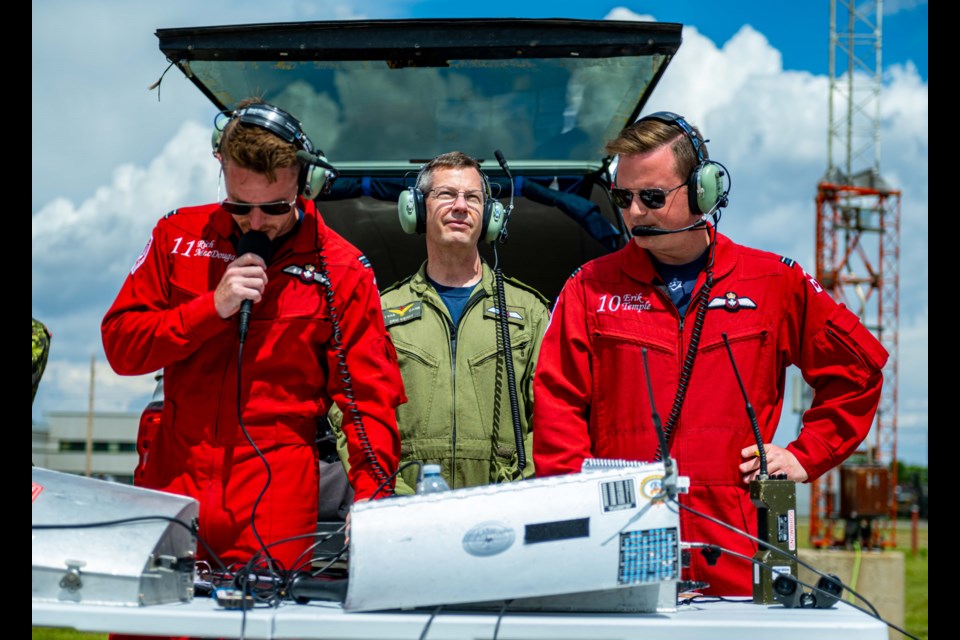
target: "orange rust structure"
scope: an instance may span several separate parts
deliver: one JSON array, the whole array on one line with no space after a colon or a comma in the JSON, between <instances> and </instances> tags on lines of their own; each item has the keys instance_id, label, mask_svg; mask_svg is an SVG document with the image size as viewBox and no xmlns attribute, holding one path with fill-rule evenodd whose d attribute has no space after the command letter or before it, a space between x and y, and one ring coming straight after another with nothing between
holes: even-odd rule
<instances>
[{"instance_id":1,"label":"orange rust structure","mask_svg":"<svg viewBox=\"0 0 960 640\"><path fill-rule=\"evenodd\" d=\"M817 220L816 252L817 280L835 299L850 308L878 338L890 354L884 373L884 385L874 425L865 443L866 449L860 456L865 464L875 466L880 473L873 473L886 494L886 513L878 514L875 509L857 513L858 505L838 504L838 496L850 503L858 502L855 490L841 494L840 468L835 469L811 484L810 542L815 547L847 545L857 534L862 534L864 546L874 548L891 547L896 545L897 423L899 279L900 191L886 188L879 179L879 186L871 187L820 181L816 198ZM836 529L841 520L845 523L843 536L837 538ZM861 176L854 181L871 182ZM873 526L876 518L882 526Z\"/></svg>"}]
</instances>

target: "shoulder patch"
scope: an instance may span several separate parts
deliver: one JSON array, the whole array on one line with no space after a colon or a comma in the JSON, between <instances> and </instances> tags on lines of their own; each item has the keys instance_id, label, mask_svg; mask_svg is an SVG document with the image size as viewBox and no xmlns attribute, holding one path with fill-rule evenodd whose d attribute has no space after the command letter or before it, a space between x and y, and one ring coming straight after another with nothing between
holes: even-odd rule
<instances>
[{"instance_id":1,"label":"shoulder patch","mask_svg":"<svg viewBox=\"0 0 960 640\"><path fill-rule=\"evenodd\" d=\"M142 265L146 259L150 251L153 241L153 236L152 233L140 255L136 260L130 271L130 275L133 275Z\"/></svg>"},{"instance_id":2,"label":"shoulder patch","mask_svg":"<svg viewBox=\"0 0 960 640\"><path fill-rule=\"evenodd\" d=\"M369 259L365 256L365 255L361 254L358 258L358 259L362 266L370 270L371 266Z\"/></svg>"},{"instance_id":3,"label":"shoulder patch","mask_svg":"<svg viewBox=\"0 0 960 640\"><path fill-rule=\"evenodd\" d=\"M789 267L793 267L795 264L795 260L792 259L787 257L781 256L779 261L785 264Z\"/></svg>"},{"instance_id":4,"label":"shoulder patch","mask_svg":"<svg viewBox=\"0 0 960 640\"><path fill-rule=\"evenodd\" d=\"M416 300L401 305L382 309L383 318L385 326L388 327L417 319L422 316L422 301Z\"/></svg>"},{"instance_id":5,"label":"shoulder patch","mask_svg":"<svg viewBox=\"0 0 960 640\"><path fill-rule=\"evenodd\" d=\"M163 216L163 220L177 214L179 210L175 209L170 211Z\"/></svg>"}]
</instances>

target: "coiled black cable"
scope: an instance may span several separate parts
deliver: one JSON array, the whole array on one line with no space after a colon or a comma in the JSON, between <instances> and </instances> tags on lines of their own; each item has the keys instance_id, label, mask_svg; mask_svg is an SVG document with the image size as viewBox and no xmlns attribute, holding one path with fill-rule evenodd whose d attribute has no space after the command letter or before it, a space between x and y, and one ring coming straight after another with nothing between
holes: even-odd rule
<instances>
[{"instance_id":1,"label":"coiled black cable","mask_svg":"<svg viewBox=\"0 0 960 640\"><path fill-rule=\"evenodd\" d=\"M677 390L668 420L664 428L664 440L669 448L674 428L680 416L696 356L706 312L713 283L713 266L715 257L716 237L716 227L708 227L708 234L710 234L708 263L705 267L705 282L697 297L697 310L690 340L682 368ZM664 453L658 443L654 461L662 461Z\"/></svg>"},{"instance_id":2,"label":"coiled black cable","mask_svg":"<svg viewBox=\"0 0 960 640\"><path fill-rule=\"evenodd\" d=\"M708 273L707 279L698 296L698 309L688 348L685 357L677 390L668 420L664 428L664 439L669 445L673 430L681 412L697 351L711 287L713 280L712 273ZM654 460L661 461L664 453L658 445Z\"/></svg>"},{"instance_id":3,"label":"coiled black cable","mask_svg":"<svg viewBox=\"0 0 960 640\"><path fill-rule=\"evenodd\" d=\"M517 461L518 471L522 478L522 472L526 465L526 459L522 427L520 419L519 406L512 355L512 346L509 334L509 320L506 305L502 270L497 263L494 269L495 283L498 311L498 321L503 348L504 361L507 377L507 382L517 454ZM499 383L496 388L499 390Z\"/></svg>"},{"instance_id":4,"label":"coiled black cable","mask_svg":"<svg viewBox=\"0 0 960 640\"><path fill-rule=\"evenodd\" d=\"M329 309L332 328L332 334L331 338L338 364L338 369L344 388L344 394L347 399L347 406L344 415L348 415L356 430L364 457L373 470L377 481L384 484L388 482L391 476L385 472L378 459L366 433L362 418L356 405L351 379L342 342L342 334L340 329L339 316L335 302L334 293L327 266L326 260L319 242L319 230L316 249L321 277L321 282L324 286L324 295ZM393 489L388 485L384 491L388 494L393 494Z\"/></svg>"}]
</instances>

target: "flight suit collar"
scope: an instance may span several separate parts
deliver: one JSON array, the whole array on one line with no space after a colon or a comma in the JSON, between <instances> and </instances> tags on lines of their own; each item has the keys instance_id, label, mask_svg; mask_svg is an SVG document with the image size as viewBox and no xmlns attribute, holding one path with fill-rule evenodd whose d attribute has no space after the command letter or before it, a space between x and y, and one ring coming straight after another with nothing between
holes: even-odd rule
<instances>
[{"instance_id":1,"label":"flight suit collar","mask_svg":"<svg viewBox=\"0 0 960 640\"><path fill-rule=\"evenodd\" d=\"M433 289L427 276L426 271L427 261L424 261L416 273L411 279L409 285L411 289L419 295L422 295L428 291L432 291ZM493 294L494 288L493 274L492 270L483 258L481 258L482 270L482 275L480 285L486 295L489 296Z\"/></svg>"},{"instance_id":2,"label":"flight suit collar","mask_svg":"<svg viewBox=\"0 0 960 640\"><path fill-rule=\"evenodd\" d=\"M623 250L622 269L629 277L638 281L648 283L654 283L657 278L657 272L650 253L631 240ZM729 273L735 266L737 255L734 243L727 237L717 232L715 242L715 258L712 270L715 280Z\"/></svg>"}]
</instances>

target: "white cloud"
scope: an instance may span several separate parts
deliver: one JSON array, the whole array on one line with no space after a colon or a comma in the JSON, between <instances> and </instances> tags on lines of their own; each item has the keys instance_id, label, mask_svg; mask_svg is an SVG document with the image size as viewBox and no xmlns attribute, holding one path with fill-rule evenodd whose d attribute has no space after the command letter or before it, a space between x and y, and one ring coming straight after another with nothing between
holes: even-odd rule
<instances>
[{"instance_id":1,"label":"white cloud","mask_svg":"<svg viewBox=\"0 0 960 640\"><path fill-rule=\"evenodd\" d=\"M902 11L907 11L927 4L927 0L885 0L883 7L883 11L884 15L892 15Z\"/></svg>"},{"instance_id":2,"label":"white cloud","mask_svg":"<svg viewBox=\"0 0 960 640\"><path fill-rule=\"evenodd\" d=\"M35 401L35 409L74 409L88 405L89 358L94 354L101 364L97 371L97 408L104 410L140 410L153 389L152 376L118 378L105 363L99 330L101 321L130 268L142 250L157 219L175 207L215 200L219 166L210 154L210 129L195 122L186 122L146 168L125 163L114 171L112 184L98 188L93 196L77 205L64 198L55 199L33 216L33 288L34 314L46 323L53 333L49 363Z\"/></svg>"}]
</instances>

